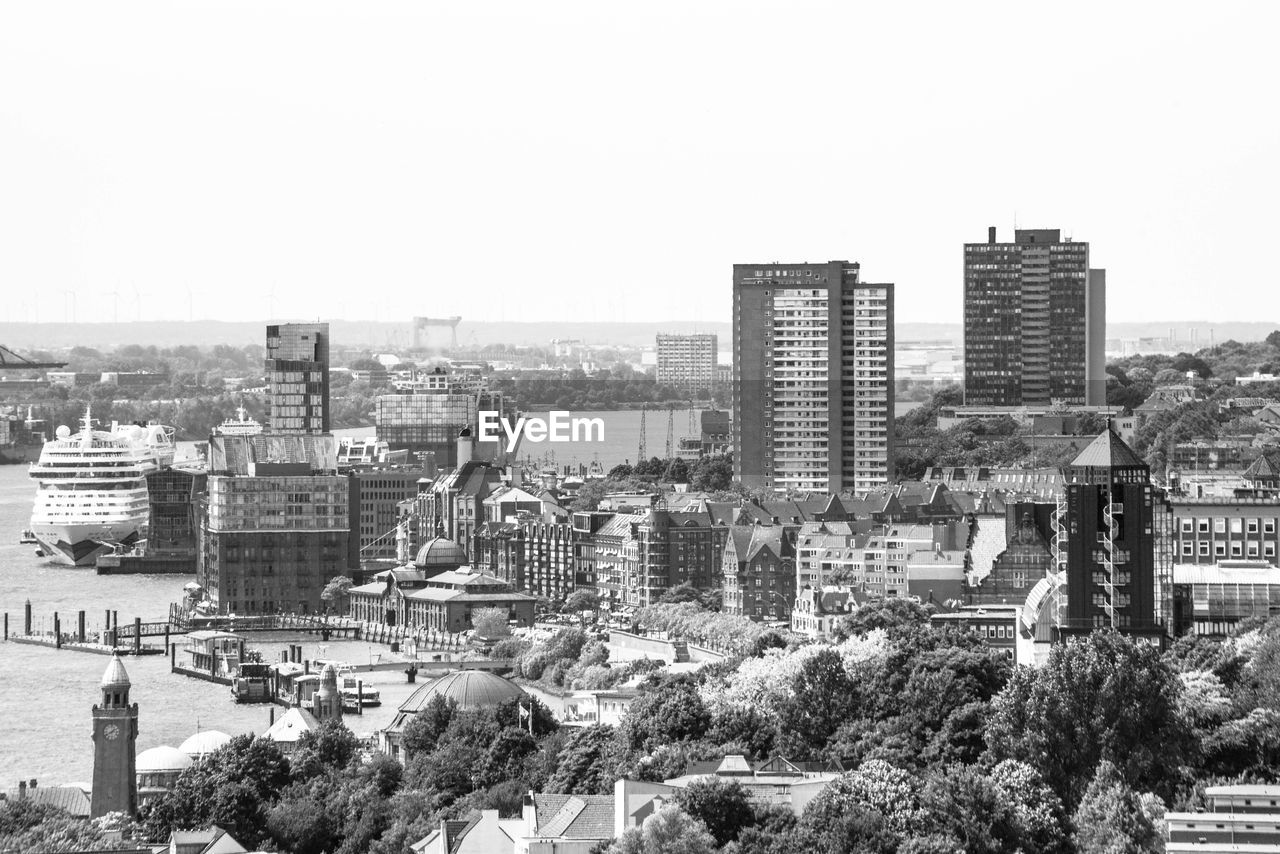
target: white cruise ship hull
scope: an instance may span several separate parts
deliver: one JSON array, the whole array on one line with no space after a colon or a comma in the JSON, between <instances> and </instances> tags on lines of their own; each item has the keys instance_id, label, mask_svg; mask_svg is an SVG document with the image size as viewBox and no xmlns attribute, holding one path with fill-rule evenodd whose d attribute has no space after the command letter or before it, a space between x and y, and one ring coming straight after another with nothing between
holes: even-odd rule
<instances>
[{"instance_id":1,"label":"white cruise ship hull","mask_svg":"<svg viewBox=\"0 0 1280 854\"><path fill-rule=\"evenodd\" d=\"M32 531L45 554L61 563L80 566L93 565L99 555L110 552L116 544L131 546L142 537L141 524L135 522L131 523L87 524L35 524Z\"/></svg>"}]
</instances>

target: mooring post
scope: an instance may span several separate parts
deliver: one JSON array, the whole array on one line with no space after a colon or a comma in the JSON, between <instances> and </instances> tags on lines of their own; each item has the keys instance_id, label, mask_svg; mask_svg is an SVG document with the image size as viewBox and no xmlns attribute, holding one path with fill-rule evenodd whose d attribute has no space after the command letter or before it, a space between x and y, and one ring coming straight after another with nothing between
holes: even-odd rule
<instances>
[{"instance_id":1,"label":"mooring post","mask_svg":"<svg viewBox=\"0 0 1280 854\"><path fill-rule=\"evenodd\" d=\"M170 637L170 628L169 624L166 624L165 629L164 641L166 653L169 650L171 642Z\"/></svg>"},{"instance_id":2,"label":"mooring post","mask_svg":"<svg viewBox=\"0 0 1280 854\"><path fill-rule=\"evenodd\" d=\"M62 639L60 629L60 624L58 612L54 612L53 617L53 628L55 639L55 649L61 649L62 643Z\"/></svg>"},{"instance_id":3,"label":"mooring post","mask_svg":"<svg viewBox=\"0 0 1280 854\"><path fill-rule=\"evenodd\" d=\"M111 613L110 609L105 609L104 628L102 635L102 642L105 644L108 640L111 628Z\"/></svg>"},{"instance_id":4,"label":"mooring post","mask_svg":"<svg viewBox=\"0 0 1280 854\"><path fill-rule=\"evenodd\" d=\"M141 617L134 617L134 655L140 655L141 651Z\"/></svg>"},{"instance_id":5,"label":"mooring post","mask_svg":"<svg viewBox=\"0 0 1280 854\"><path fill-rule=\"evenodd\" d=\"M83 609L78 612L77 633L77 639L79 643L85 643L86 637L86 613Z\"/></svg>"},{"instance_id":6,"label":"mooring post","mask_svg":"<svg viewBox=\"0 0 1280 854\"><path fill-rule=\"evenodd\" d=\"M112 610L111 614L113 619L111 620L112 626L116 633L118 639L118 630L119 626L118 617L118 610Z\"/></svg>"},{"instance_id":7,"label":"mooring post","mask_svg":"<svg viewBox=\"0 0 1280 854\"><path fill-rule=\"evenodd\" d=\"M24 611L24 635L29 636L32 634L32 605L29 599L25 602Z\"/></svg>"},{"instance_id":8,"label":"mooring post","mask_svg":"<svg viewBox=\"0 0 1280 854\"><path fill-rule=\"evenodd\" d=\"M171 672L176 671L176 645L171 645L169 649L169 653L171 661Z\"/></svg>"},{"instance_id":9,"label":"mooring post","mask_svg":"<svg viewBox=\"0 0 1280 854\"><path fill-rule=\"evenodd\" d=\"M363 715L363 694L362 692L363 684L362 680L357 680L357 715Z\"/></svg>"}]
</instances>

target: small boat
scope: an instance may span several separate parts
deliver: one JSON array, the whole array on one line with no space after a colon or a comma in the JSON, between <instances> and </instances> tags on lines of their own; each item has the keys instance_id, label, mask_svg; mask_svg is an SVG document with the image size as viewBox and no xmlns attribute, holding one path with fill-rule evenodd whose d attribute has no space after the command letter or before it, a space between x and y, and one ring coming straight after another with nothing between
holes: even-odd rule
<instances>
[{"instance_id":1,"label":"small boat","mask_svg":"<svg viewBox=\"0 0 1280 854\"><path fill-rule=\"evenodd\" d=\"M268 702L272 701L270 666L258 660L240 662L236 675L232 678L231 693L236 703L247 703Z\"/></svg>"},{"instance_id":2,"label":"small boat","mask_svg":"<svg viewBox=\"0 0 1280 854\"><path fill-rule=\"evenodd\" d=\"M32 530L28 529L24 529L21 533L19 544L37 544L38 542Z\"/></svg>"}]
</instances>

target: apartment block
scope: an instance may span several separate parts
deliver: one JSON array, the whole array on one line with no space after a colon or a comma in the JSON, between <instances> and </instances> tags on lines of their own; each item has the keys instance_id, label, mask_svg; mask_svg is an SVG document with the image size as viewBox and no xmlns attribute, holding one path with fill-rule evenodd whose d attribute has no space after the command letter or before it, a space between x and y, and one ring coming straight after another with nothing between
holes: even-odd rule
<instances>
[{"instance_id":1,"label":"apartment block","mask_svg":"<svg viewBox=\"0 0 1280 854\"><path fill-rule=\"evenodd\" d=\"M865 490L889 482L893 473L893 285L861 283L859 264L833 260L823 264L740 264L733 267L733 423L735 476L748 487L837 493L843 489Z\"/></svg>"},{"instance_id":2,"label":"apartment block","mask_svg":"<svg viewBox=\"0 0 1280 854\"><path fill-rule=\"evenodd\" d=\"M991 227L987 242L964 245L965 404L978 406L1105 405L1105 270L1089 269L1089 243L1063 239L1058 229L1017 229L1012 242L997 242L995 227Z\"/></svg>"},{"instance_id":3,"label":"apartment block","mask_svg":"<svg viewBox=\"0 0 1280 854\"><path fill-rule=\"evenodd\" d=\"M656 353L657 359L656 380L659 385L666 385L694 397L702 393L709 397L715 384L715 372L718 355L717 335L712 334L657 334L656 339Z\"/></svg>"}]
</instances>

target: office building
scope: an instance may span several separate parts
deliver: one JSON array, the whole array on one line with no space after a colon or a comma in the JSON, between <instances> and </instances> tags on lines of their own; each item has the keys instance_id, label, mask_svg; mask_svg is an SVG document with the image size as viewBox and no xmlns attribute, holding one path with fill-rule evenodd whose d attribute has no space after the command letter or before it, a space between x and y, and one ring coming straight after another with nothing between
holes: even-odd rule
<instances>
[{"instance_id":1,"label":"office building","mask_svg":"<svg viewBox=\"0 0 1280 854\"><path fill-rule=\"evenodd\" d=\"M825 263L735 265L733 273L733 421L735 477L750 488L828 492L867 489L887 483L893 475L893 378L894 372L893 285L861 283L858 263L833 261Z\"/></svg>"},{"instance_id":2,"label":"office building","mask_svg":"<svg viewBox=\"0 0 1280 854\"><path fill-rule=\"evenodd\" d=\"M964 244L965 405L975 406L1105 405L1105 271L1089 269L1089 243L1064 240L1057 229L1017 229L1012 243L999 243L993 226L985 243Z\"/></svg>"},{"instance_id":3,"label":"office building","mask_svg":"<svg viewBox=\"0 0 1280 854\"><path fill-rule=\"evenodd\" d=\"M329 331L327 323L293 323L267 326L265 368L268 387L268 433L304 435L328 433L330 428L329 389Z\"/></svg>"},{"instance_id":4,"label":"office building","mask_svg":"<svg viewBox=\"0 0 1280 854\"><path fill-rule=\"evenodd\" d=\"M698 396L700 392L709 397L715 384L715 370L717 362L718 344L716 334L657 334L656 339L657 370L655 379L659 385L669 386L692 397Z\"/></svg>"},{"instance_id":5,"label":"office building","mask_svg":"<svg viewBox=\"0 0 1280 854\"><path fill-rule=\"evenodd\" d=\"M360 511L351 506L351 478L337 474L335 444L332 437L214 436L211 440L207 492L196 504L198 522L197 579L220 613L265 614L280 612L316 613L324 606L321 595L327 582L336 575L345 575L358 564L358 532L352 532L352 520Z\"/></svg>"}]
</instances>

